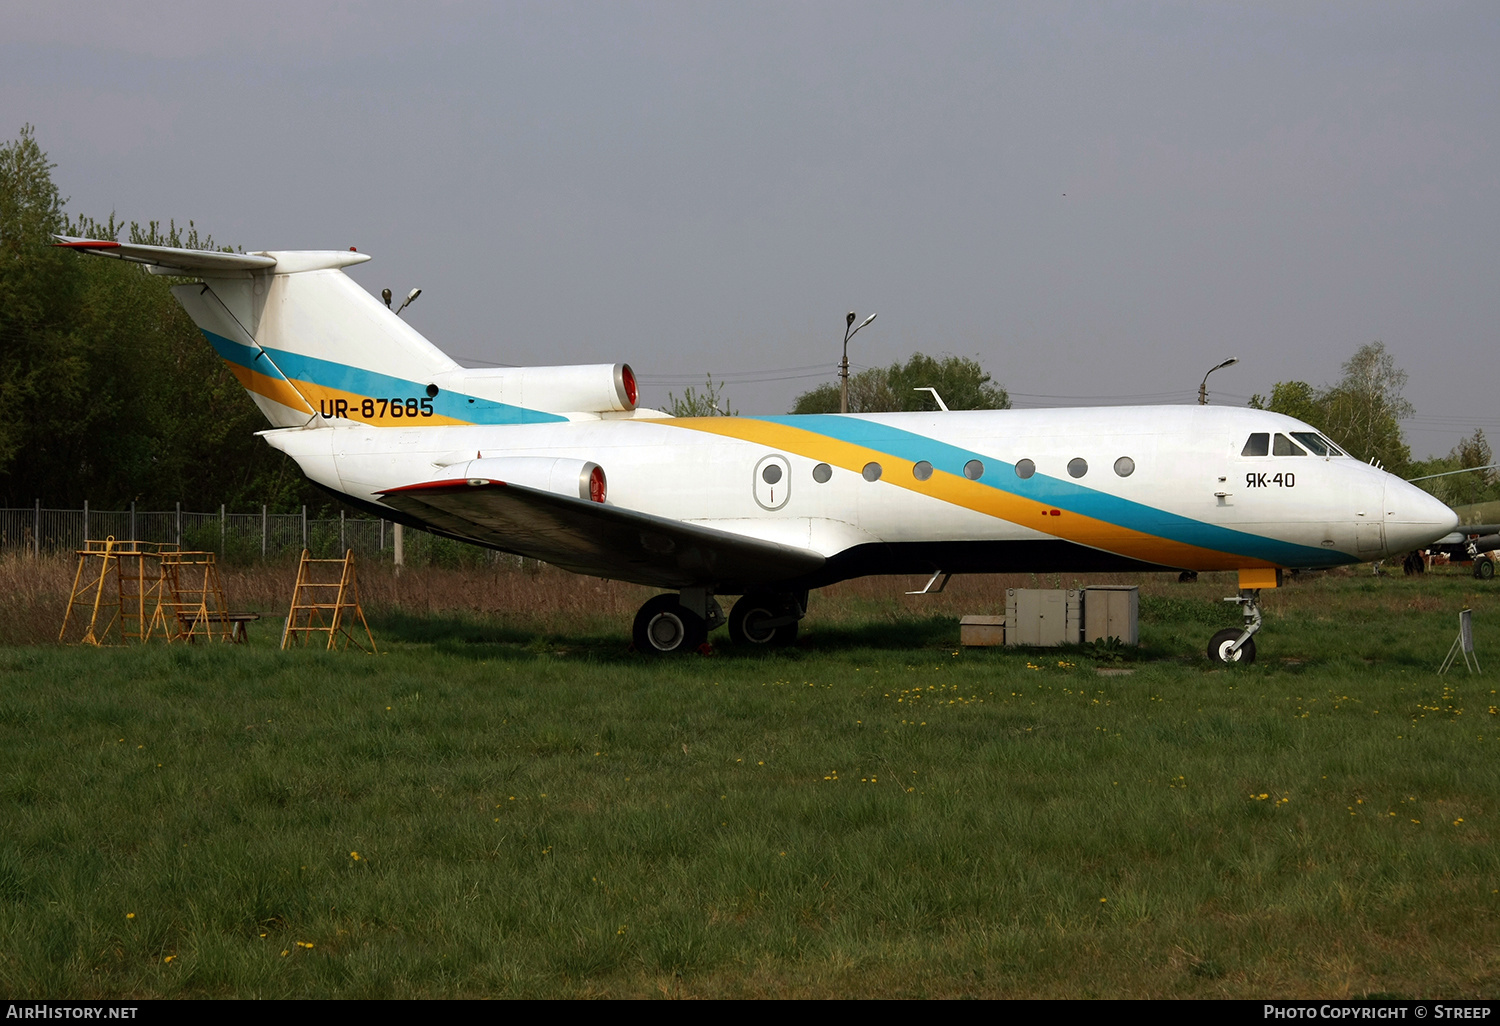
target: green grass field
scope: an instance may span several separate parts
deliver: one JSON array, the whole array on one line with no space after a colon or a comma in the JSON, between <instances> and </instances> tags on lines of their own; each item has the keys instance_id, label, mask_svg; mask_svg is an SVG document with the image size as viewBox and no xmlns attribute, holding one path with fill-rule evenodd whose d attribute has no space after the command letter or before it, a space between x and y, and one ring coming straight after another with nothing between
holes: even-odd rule
<instances>
[{"instance_id":1,"label":"green grass field","mask_svg":"<svg viewBox=\"0 0 1500 1026\"><path fill-rule=\"evenodd\" d=\"M1500 993L1500 681L1500 590L1454 573L1417 578L1325 575L1274 593L1255 666L1215 670L1201 654L1209 634L1234 620L1231 578L1144 578L1140 652L959 650L957 615L993 610L1004 585L1053 586L1053 580L958 579L939 600L897 597L906 581L854 582L816 597L797 649L774 655L736 653L720 634L716 654L653 662L626 651L630 613L644 592L554 573L494 573L368 578L365 592L381 655L275 650L276 620L254 626L251 645L85 649L16 644L0 648L0 993L12 997L844 996L1493 997ZM54 585L22 587L13 563L9 630L45 640L61 620ZM1436 675L1464 605L1473 606L1482 675ZM244 578L234 586L272 612L277 583Z\"/></svg>"}]
</instances>

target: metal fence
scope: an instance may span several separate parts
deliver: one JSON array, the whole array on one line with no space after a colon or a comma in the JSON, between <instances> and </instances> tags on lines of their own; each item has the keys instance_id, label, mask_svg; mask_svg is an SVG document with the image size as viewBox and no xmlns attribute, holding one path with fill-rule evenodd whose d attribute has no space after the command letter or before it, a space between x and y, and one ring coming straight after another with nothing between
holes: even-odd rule
<instances>
[{"instance_id":1,"label":"metal fence","mask_svg":"<svg viewBox=\"0 0 1500 1026\"><path fill-rule=\"evenodd\" d=\"M271 514L265 506L257 513L230 512L223 506L216 512L194 512L180 508L164 511L92 509L86 502L83 509L48 509L37 503L32 508L0 509L0 553L35 555L69 553L81 548L85 539L113 538L172 544L184 549L214 552L229 562L250 562L297 557L305 547L316 558L338 557L351 548L362 560L394 558L394 523L367 517L310 518L305 507L297 514ZM403 534L404 562L411 564L464 565L490 561L496 554L408 527Z\"/></svg>"}]
</instances>

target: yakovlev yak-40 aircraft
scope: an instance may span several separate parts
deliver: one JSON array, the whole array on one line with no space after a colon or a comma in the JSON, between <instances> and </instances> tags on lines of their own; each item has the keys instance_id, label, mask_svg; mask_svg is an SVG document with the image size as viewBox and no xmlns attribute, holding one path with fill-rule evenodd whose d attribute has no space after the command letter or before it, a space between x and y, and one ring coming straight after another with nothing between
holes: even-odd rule
<instances>
[{"instance_id":1,"label":"yakovlev yak-40 aircraft","mask_svg":"<svg viewBox=\"0 0 1500 1026\"><path fill-rule=\"evenodd\" d=\"M1260 589L1277 587L1282 569L1332 567L1405 553L1453 531L1458 517L1419 488L1346 455L1313 427L1282 415L1249 409L1183 406L844 415L678 418L638 407L635 375L627 364L487 369L462 368L341 271L370 257L352 251L231 254L62 238L61 246L144 264L150 272L199 278L172 291L274 427L261 436L296 460L310 479L348 503L382 517L587 574L670 590L644 603L634 621L634 643L648 654L695 650L725 618L716 595L741 595L726 619L735 643L774 646L793 641L811 589L867 574L945 574L1007 572L1238 571L1245 625L1213 636L1209 658L1231 663L1254 659Z\"/></svg>"}]
</instances>

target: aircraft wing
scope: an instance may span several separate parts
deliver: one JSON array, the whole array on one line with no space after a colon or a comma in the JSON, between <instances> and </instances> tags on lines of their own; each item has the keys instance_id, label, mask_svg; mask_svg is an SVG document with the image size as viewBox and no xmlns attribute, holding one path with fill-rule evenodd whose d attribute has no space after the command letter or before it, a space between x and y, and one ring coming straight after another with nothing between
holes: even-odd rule
<instances>
[{"instance_id":1,"label":"aircraft wing","mask_svg":"<svg viewBox=\"0 0 1500 1026\"><path fill-rule=\"evenodd\" d=\"M403 486L381 492L385 504L429 523L438 530L496 548L548 562L571 571L665 588L713 585L730 592L758 584L769 584L801 577L823 566L824 557L816 552L499 481L471 485L466 479Z\"/></svg>"},{"instance_id":2,"label":"aircraft wing","mask_svg":"<svg viewBox=\"0 0 1500 1026\"><path fill-rule=\"evenodd\" d=\"M268 269L277 265L277 259L272 256L174 248L122 243L109 240L94 240L55 235L56 245L95 255L106 256L143 264L162 273L190 276L221 274Z\"/></svg>"}]
</instances>

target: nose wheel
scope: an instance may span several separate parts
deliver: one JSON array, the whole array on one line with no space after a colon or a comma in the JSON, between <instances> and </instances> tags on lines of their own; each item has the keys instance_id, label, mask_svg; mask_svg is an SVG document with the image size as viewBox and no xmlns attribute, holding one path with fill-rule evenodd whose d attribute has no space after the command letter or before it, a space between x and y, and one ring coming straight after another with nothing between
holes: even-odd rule
<instances>
[{"instance_id":1,"label":"nose wheel","mask_svg":"<svg viewBox=\"0 0 1500 1026\"><path fill-rule=\"evenodd\" d=\"M1230 628L1216 633L1209 642L1208 651L1209 660L1227 665L1232 664L1248 664L1254 661L1256 652L1254 640L1244 636L1244 629Z\"/></svg>"},{"instance_id":2,"label":"nose wheel","mask_svg":"<svg viewBox=\"0 0 1500 1026\"><path fill-rule=\"evenodd\" d=\"M1242 590L1238 596L1224 599L1225 601L1241 605L1245 624L1243 628L1229 628L1216 633L1209 642L1207 653L1209 660L1223 665L1248 664L1255 660L1256 649L1253 637L1262 627L1263 616L1258 603L1259 589Z\"/></svg>"}]
</instances>

